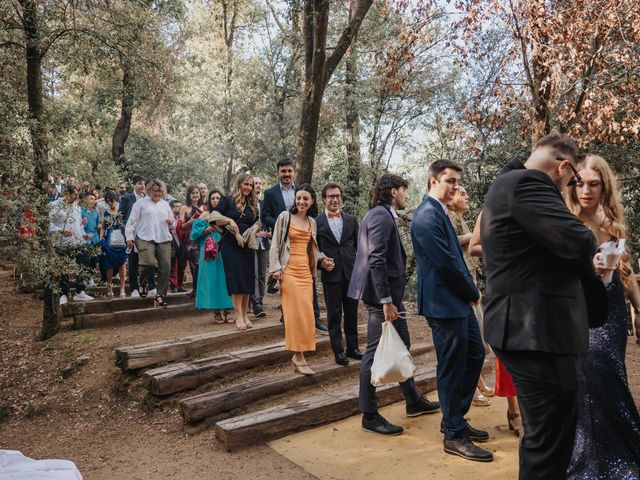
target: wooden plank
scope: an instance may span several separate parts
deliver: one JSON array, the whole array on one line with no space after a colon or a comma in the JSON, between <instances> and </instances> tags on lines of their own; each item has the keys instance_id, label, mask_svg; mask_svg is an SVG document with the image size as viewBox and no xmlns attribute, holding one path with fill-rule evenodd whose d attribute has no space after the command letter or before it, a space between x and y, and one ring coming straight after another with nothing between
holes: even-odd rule
<instances>
[{"instance_id":1,"label":"wooden plank","mask_svg":"<svg viewBox=\"0 0 640 480\"><path fill-rule=\"evenodd\" d=\"M87 294L94 296L106 296L107 290L107 286L95 286L87 289ZM34 298L39 299L43 298L43 288L38 288L33 292ZM184 288L188 290L192 288L192 282L185 282ZM130 288L127 282L125 288L126 294L129 295L130 293ZM113 293L119 292L119 288L114 288L111 290L115 292Z\"/></svg>"},{"instance_id":2,"label":"wooden plank","mask_svg":"<svg viewBox=\"0 0 640 480\"><path fill-rule=\"evenodd\" d=\"M264 324L255 323L253 328L245 331L231 330L225 330L138 345L121 347L116 349L116 365L125 370L133 370L180 360L193 358L203 353L210 352L224 345L230 345L240 342L271 339L275 335L283 335L283 327L278 321Z\"/></svg>"},{"instance_id":3,"label":"wooden plank","mask_svg":"<svg viewBox=\"0 0 640 480\"><path fill-rule=\"evenodd\" d=\"M218 379L240 374L245 370L253 367L269 365L290 360L292 353L284 348L284 341L241 350L227 354L213 356L188 362L180 362L150 370L144 373L144 383L152 394L162 396L195 388L201 385ZM328 335L317 339L315 352L307 352L311 355L325 352L331 349ZM366 326L362 325L359 329L361 335L366 335Z\"/></svg>"},{"instance_id":4,"label":"wooden plank","mask_svg":"<svg viewBox=\"0 0 640 480\"><path fill-rule=\"evenodd\" d=\"M211 312L207 310L197 310L192 303L187 304L171 305L164 308L145 308L98 314L78 315L73 317L74 329L95 328L125 324L140 323L165 319L174 318L179 315L200 316L211 316Z\"/></svg>"},{"instance_id":5,"label":"wooden plank","mask_svg":"<svg viewBox=\"0 0 640 480\"><path fill-rule=\"evenodd\" d=\"M303 387L341 378L347 375L352 375L360 370L360 362L352 360L348 366L341 366L331 362L311 366L317 374L310 376L305 376L290 372L259 378L243 384L235 385L225 389L208 392L182 399L179 403L180 411L186 422L195 422L246 406L254 401ZM412 346L412 355L417 356L431 352L435 349L431 343Z\"/></svg>"},{"instance_id":6,"label":"wooden plank","mask_svg":"<svg viewBox=\"0 0 640 480\"><path fill-rule=\"evenodd\" d=\"M63 317L70 317L80 315L111 313L126 310L130 310L146 308L153 308L153 297L141 298L117 298L109 299L106 297L97 297L94 301L86 302L70 302L62 306ZM165 299L169 305L188 304L193 302L188 292L183 293L166 295Z\"/></svg>"},{"instance_id":7,"label":"wooden plank","mask_svg":"<svg viewBox=\"0 0 640 480\"><path fill-rule=\"evenodd\" d=\"M359 385L346 390L308 398L299 401L228 419L217 422L215 426L215 434L217 439L230 451L247 445L282 437L292 433L305 430L346 418L358 413L358 401ZM436 388L436 373L435 366L428 366L420 371L414 378L418 389L424 393L432 391ZM378 407L382 407L401 400L403 396L399 386L395 384L377 388Z\"/></svg>"}]
</instances>

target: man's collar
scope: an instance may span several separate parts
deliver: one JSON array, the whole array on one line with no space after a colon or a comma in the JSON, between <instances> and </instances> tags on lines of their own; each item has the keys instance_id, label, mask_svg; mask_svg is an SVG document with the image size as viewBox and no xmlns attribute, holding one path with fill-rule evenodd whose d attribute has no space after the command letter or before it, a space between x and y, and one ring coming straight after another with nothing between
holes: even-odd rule
<instances>
[{"instance_id":1,"label":"man's collar","mask_svg":"<svg viewBox=\"0 0 640 480\"><path fill-rule=\"evenodd\" d=\"M395 208L390 205L389 204L389 209L394 219L396 220L400 217L399 216L396 211Z\"/></svg>"},{"instance_id":2,"label":"man's collar","mask_svg":"<svg viewBox=\"0 0 640 480\"><path fill-rule=\"evenodd\" d=\"M443 209L445 214L448 215L449 212L448 209L447 205L442 202L438 199L430 194L427 195L441 205Z\"/></svg>"},{"instance_id":3,"label":"man's collar","mask_svg":"<svg viewBox=\"0 0 640 480\"><path fill-rule=\"evenodd\" d=\"M293 190L295 189L295 185L293 184L294 183L290 184L289 188L287 188L283 185L281 181L279 181L279 183L281 190L285 190L290 191L288 190Z\"/></svg>"}]
</instances>

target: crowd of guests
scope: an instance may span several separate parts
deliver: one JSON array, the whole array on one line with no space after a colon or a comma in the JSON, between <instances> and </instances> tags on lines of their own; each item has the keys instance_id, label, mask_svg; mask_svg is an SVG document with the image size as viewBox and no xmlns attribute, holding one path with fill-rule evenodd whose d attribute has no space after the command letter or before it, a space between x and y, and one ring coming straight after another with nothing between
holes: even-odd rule
<instances>
[{"instance_id":1,"label":"crowd of guests","mask_svg":"<svg viewBox=\"0 0 640 480\"><path fill-rule=\"evenodd\" d=\"M520 479L640 478L640 418L628 388L624 363L627 329L625 295L640 314L640 294L627 251L616 265L606 265L595 246L627 237L617 178L605 160L595 155L581 156L571 138L554 132L537 142L529 159L507 164L488 193L484 208L471 230L465 219L470 199L460 180L462 168L453 162L440 159L429 166L427 192L411 221L411 239L417 267L418 313L426 318L436 351L438 402L421 395L412 377L400 383L409 417L442 412L443 451L473 461L493 461L493 453L476 444L490 440L489 432L472 426L467 416L472 405L489 406L494 395L506 397L508 427L520 438ZM215 323L233 323L239 331L254 327L250 317L264 317L263 299L266 289L280 294L286 349L292 352L292 367L303 376L315 374L304 353L316 350L316 334L328 334L336 364L348 365L351 359L361 361L359 403L364 431L393 436L404 430L378 414L376 389L371 383L371 368L385 321L391 322L408 349L411 343L404 304L407 256L397 222L399 212L408 205L408 180L387 172L375 184L373 206L361 220L343 210L343 188L334 182L322 186L319 199L312 185L293 183L294 162L285 158L276 165L277 184L262 193L263 180L248 173L238 174L228 196L201 183L189 185L184 202L168 197L163 181L132 177L133 192L107 190L102 200L93 190L79 190L75 183L52 182L51 196L62 195L51 203L51 225L60 253L85 266L99 265L109 286L114 275L120 278L120 296L125 296L124 265L128 263L130 296L153 296L156 307L163 307L169 292L183 292L186 266L190 267L196 308L212 310ZM368 313L366 350L362 354L358 344L357 313L360 300ZM486 353L496 353L496 390L488 386L481 374ZM319 274L327 312L327 328L320 321L316 280ZM477 286L480 256L485 260L487 287L484 301ZM92 300L86 293L87 279L78 275L74 300ZM61 284L64 302L69 295L69 280L64 277ZM635 328L640 346L640 320L637 314ZM613 270L612 281L602 281Z\"/></svg>"}]
</instances>

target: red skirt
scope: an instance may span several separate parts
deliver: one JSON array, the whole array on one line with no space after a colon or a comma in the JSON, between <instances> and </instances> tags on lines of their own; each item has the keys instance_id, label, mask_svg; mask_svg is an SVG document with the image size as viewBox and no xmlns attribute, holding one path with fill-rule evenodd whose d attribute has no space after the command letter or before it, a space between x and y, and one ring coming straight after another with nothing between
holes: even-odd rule
<instances>
[{"instance_id":1,"label":"red skirt","mask_svg":"<svg viewBox=\"0 0 640 480\"><path fill-rule=\"evenodd\" d=\"M506 368L502 363L496 356L496 372L495 376L496 380L495 389L495 395L499 397L512 397L517 396L515 386L512 379L511 375Z\"/></svg>"}]
</instances>

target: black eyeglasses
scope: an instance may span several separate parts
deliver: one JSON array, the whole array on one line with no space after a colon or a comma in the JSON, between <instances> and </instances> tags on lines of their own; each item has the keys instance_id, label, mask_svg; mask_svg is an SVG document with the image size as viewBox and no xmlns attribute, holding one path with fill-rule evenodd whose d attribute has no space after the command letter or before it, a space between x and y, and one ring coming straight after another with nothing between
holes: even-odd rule
<instances>
[{"instance_id":1,"label":"black eyeglasses","mask_svg":"<svg viewBox=\"0 0 640 480\"><path fill-rule=\"evenodd\" d=\"M582 179L575 167L570 163L569 164L569 165L573 173L573 178L569 181L567 185L570 187L577 185L578 183L582 181Z\"/></svg>"}]
</instances>

